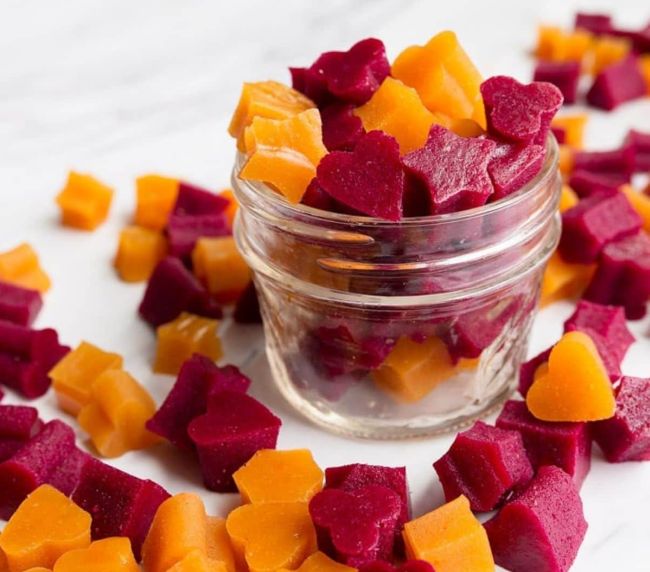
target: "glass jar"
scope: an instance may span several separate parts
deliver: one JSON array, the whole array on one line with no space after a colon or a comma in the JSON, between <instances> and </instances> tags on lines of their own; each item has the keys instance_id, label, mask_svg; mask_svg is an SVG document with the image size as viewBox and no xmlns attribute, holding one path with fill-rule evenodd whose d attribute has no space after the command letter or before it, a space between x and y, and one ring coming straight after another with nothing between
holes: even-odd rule
<instances>
[{"instance_id":1,"label":"glass jar","mask_svg":"<svg viewBox=\"0 0 650 572\"><path fill-rule=\"evenodd\" d=\"M453 430L494 409L512 393L520 363L526 354L529 332L536 308L545 264L556 247L561 227L558 206L561 184L557 167L558 153L554 138L549 137L545 162L538 176L522 189L500 201L457 213L405 219L396 223L366 217L332 213L290 203L267 186L238 178L245 158L239 155L233 173L233 187L240 206L234 233L238 246L253 270L265 327L267 353L275 382L288 401L311 420L334 431L358 437L401 438Z\"/></svg>"}]
</instances>

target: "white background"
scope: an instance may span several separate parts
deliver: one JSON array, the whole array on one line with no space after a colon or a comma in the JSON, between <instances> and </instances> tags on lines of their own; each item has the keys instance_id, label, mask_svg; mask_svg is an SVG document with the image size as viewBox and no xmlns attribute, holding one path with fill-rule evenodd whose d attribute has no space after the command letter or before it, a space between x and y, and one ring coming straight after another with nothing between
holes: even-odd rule
<instances>
[{"instance_id":1,"label":"white background","mask_svg":"<svg viewBox=\"0 0 650 572\"><path fill-rule=\"evenodd\" d=\"M143 286L120 283L110 266L119 229L128 222L134 201L133 180L137 175L152 171L175 175L215 189L227 186L235 149L225 130L243 80L288 79L287 65L308 65L322 50L347 48L358 39L372 35L385 40L391 58L409 43L421 43L441 29L453 28L485 76L504 72L529 81L533 66L526 52L534 42L536 24L541 21L569 25L576 7L612 11L622 24L639 26L650 18L650 8L644 0L593 2L503 0L499 1L302 0L288 1L75 0L61 1L0 0L0 252L24 240L34 244L54 284L37 325L56 327L65 342L74 346L82 339L124 354L126 367L161 400L169 389L173 378L153 375L149 366L154 350L154 335L135 315ZM259 329L238 327L226 333L227 360L248 365L246 371L254 378L253 392L284 419L280 448L309 447L322 467L352 462L407 465L416 515L442 503L441 490L431 466L451 443L452 436L409 442L367 442L342 439L327 434L299 419L273 390L263 356L251 357L260 340ZM582 491L589 530L573 571L650 571L650 535L647 520L650 504L650 464L608 465L597 455ZM53 200L70 168L91 172L118 190L109 222L92 235L60 228ZM178 461L172 449L162 446L155 450L125 455L114 464L140 476L157 480L174 493L187 490L201 491L211 514L222 514L237 502L237 496L208 493L201 487L198 468ZM650 130L650 99L608 114L593 113L587 140L593 148L618 145L629 127ZM531 356L557 339L572 305L561 303L538 316L531 343ZM638 338L623 366L627 374L650 376L650 320L631 325ZM37 403L46 419L59 416L50 393Z\"/></svg>"}]
</instances>

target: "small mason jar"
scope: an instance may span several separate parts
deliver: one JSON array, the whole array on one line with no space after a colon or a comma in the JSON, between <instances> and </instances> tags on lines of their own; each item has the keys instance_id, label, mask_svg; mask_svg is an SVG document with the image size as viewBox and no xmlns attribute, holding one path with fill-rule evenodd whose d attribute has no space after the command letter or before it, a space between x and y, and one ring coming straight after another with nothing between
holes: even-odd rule
<instances>
[{"instance_id":1,"label":"small mason jar","mask_svg":"<svg viewBox=\"0 0 650 572\"><path fill-rule=\"evenodd\" d=\"M395 222L328 212L289 202L264 184L241 180L238 175L246 158L238 156L231 181L240 207L235 229L237 245L254 272L265 328L267 353L275 383L289 402L309 419L336 432L367 438L402 438L454 430L493 410L512 393L521 361L525 357L531 324L536 310L545 264L557 245L561 226L558 208L561 183L557 167L558 153L554 138L549 136L544 166L534 180L508 197L481 207L450 214L410 218Z\"/></svg>"}]
</instances>

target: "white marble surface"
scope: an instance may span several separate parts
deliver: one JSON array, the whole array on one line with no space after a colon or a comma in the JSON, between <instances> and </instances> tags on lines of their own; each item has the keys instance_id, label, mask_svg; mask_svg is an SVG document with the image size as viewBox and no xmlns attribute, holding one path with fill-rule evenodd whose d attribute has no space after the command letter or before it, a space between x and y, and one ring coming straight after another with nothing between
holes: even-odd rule
<instances>
[{"instance_id":1,"label":"white marble surface","mask_svg":"<svg viewBox=\"0 0 650 572\"><path fill-rule=\"evenodd\" d=\"M66 0L0 0L0 251L26 239L37 248L55 283L38 324L56 326L65 342L75 345L81 338L124 354L127 368L161 399L170 387L171 378L151 375L149 365L155 339L134 313L143 288L118 282L110 266L118 229L125 224L133 207L133 177L148 171L166 172L215 188L228 185L234 146L224 131L242 81L271 78L287 80L286 66L307 64L323 50L344 48L370 34L385 39L391 56L411 42L422 42L442 28L454 28L484 74L507 73L529 80L532 66L525 53L533 41L535 26L540 20L569 25L575 7L612 10L623 23L637 24L650 18L648 3L635 0L608 2L440 1L359 0L295 1ZM589 530L573 571L650 571L650 464L608 465L596 454L591 472L582 490ZM419 514L440 504L443 495L430 464L447 449L453 436L403 443L362 442L337 438L311 426L291 412L271 386L264 359L256 359L246 368L255 380L254 391L286 420L279 443L282 448L309 447L323 466L353 462L404 464L408 467L415 509ZM82 234L59 227L53 200L69 168L92 172L119 189L109 223L93 234ZM115 465L161 482L171 491L200 490L211 513L223 513L237 498L207 493L200 485L197 469L177 464L171 451L163 447L156 451L125 455ZM593 147L615 146L631 125L650 131L650 104L647 99L609 115L595 113L587 137ZM560 334L562 321L572 310L568 303L544 311L536 321L530 353L548 346ZM650 376L650 320L631 325L638 338L624 365L626 373ZM243 359L247 349L260 341L255 327L228 332L228 354L234 362ZM47 420L58 415L50 394L38 402Z\"/></svg>"}]
</instances>

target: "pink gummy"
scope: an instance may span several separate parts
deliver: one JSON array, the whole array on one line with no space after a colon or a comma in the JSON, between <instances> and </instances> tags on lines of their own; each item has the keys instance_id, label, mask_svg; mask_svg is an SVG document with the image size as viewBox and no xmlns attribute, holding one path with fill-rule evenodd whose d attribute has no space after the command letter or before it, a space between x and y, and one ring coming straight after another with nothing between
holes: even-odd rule
<instances>
[{"instance_id":1,"label":"pink gummy","mask_svg":"<svg viewBox=\"0 0 650 572\"><path fill-rule=\"evenodd\" d=\"M606 68L597 75L586 96L588 102L593 106L610 111L624 103L646 96L647 88L636 56L630 55L623 60Z\"/></svg>"},{"instance_id":2,"label":"pink gummy","mask_svg":"<svg viewBox=\"0 0 650 572\"><path fill-rule=\"evenodd\" d=\"M578 62L557 62L541 61L537 63L534 73L534 82L547 82L556 86L562 94L565 103L570 104L575 103L581 71L581 64Z\"/></svg>"},{"instance_id":3,"label":"pink gummy","mask_svg":"<svg viewBox=\"0 0 650 572\"><path fill-rule=\"evenodd\" d=\"M5 282L0 282L0 320L8 321L23 326L29 326L33 323L40 311L43 304L41 296L38 291L25 288Z\"/></svg>"},{"instance_id":4,"label":"pink gummy","mask_svg":"<svg viewBox=\"0 0 650 572\"><path fill-rule=\"evenodd\" d=\"M361 119L353 113L354 105L348 104L333 104L326 107L321 110L323 136L323 141L328 150L332 151L337 150L351 151L362 136L365 133Z\"/></svg>"},{"instance_id":5,"label":"pink gummy","mask_svg":"<svg viewBox=\"0 0 650 572\"><path fill-rule=\"evenodd\" d=\"M68 352L70 348L59 343L57 332L52 329L34 330L27 327L0 320L0 382L30 399L39 397L47 391L50 385L50 380L47 374L54 365Z\"/></svg>"},{"instance_id":6,"label":"pink gummy","mask_svg":"<svg viewBox=\"0 0 650 572\"><path fill-rule=\"evenodd\" d=\"M497 145L488 164L488 172L494 188L494 193L489 199L493 201L503 198L522 188L537 176L544 162L546 151L543 146L532 144L515 144L496 140Z\"/></svg>"},{"instance_id":7,"label":"pink gummy","mask_svg":"<svg viewBox=\"0 0 650 572\"><path fill-rule=\"evenodd\" d=\"M541 468L527 489L507 503L498 514L484 525L489 538L496 564L512 572L529 572L533 571L558 572L567 572L575 559L587 529L587 524L584 518L582 502L575 486L570 477L558 467L548 466Z\"/></svg>"},{"instance_id":8,"label":"pink gummy","mask_svg":"<svg viewBox=\"0 0 650 572\"><path fill-rule=\"evenodd\" d=\"M219 214L193 215L178 215L174 214L170 215L166 229L169 245L169 251L170 255L178 257L188 261L194 247L199 238L206 237L214 237L227 236L231 234L230 224L225 214L221 213Z\"/></svg>"},{"instance_id":9,"label":"pink gummy","mask_svg":"<svg viewBox=\"0 0 650 572\"><path fill-rule=\"evenodd\" d=\"M526 362L525 362L520 366L518 390L521 395L525 397L534 380L535 373L539 367L549 359L552 348L549 348Z\"/></svg>"},{"instance_id":10,"label":"pink gummy","mask_svg":"<svg viewBox=\"0 0 650 572\"><path fill-rule=\"evenodd\" d=\"M645 379L630 377L623 377L616 391L616 412L614 417L606 420L597 422L592 425L592 435L609 462L644 461L650 460L650 379Z\"/></svg>"},{"instance_id":11,"label":"pink gummy","mask_svg":"<svg viewBox=\"0 0 650 572\"><path fill-rule=\"evenodd\" d=\"M365 564L359 567L359 572L435 572L433 566L428 562L421 560L409 560L398 566L385 561L377 561Z\"/></svg>"},{"instance_id":12,"label":"pink gummy","mask_svg":"<svg viewBox=\"0 0 650 572\"><path fill-rule=\"evenodd\" d=\"M0 518L7 520L27 495L41 485L49 484L67 495L71 494L78 484L81 471L90 457L76 448L74 431L62 421L53 420L43 426L40 432L25 443L12 457L0 464Z\"/></svg>"},{"instance_id":13,"label":"pink gummy","mask_svg":"<svg viewBox=\"0 0 650 572\"><path fill-rule=\"evenodd\" d=\"M568 262L575 263L589 264L595 262L602 251L608 244L637 233L642 228L642 220L624 195L619 193L612 196L608 196L599 194L582 200L575 206L563 214L563 229L559 249L562 258Z\"/></svg>"},{"instance_id":14,"label":"pink gummy","mask_svg":"<svg viewBox=\"0 0 650 572\"><path fill-rule=\"evenodd\" d=\"M236 302L233 314L233 318L236 323L245 324L261 324L262 322L258 297L254 283L251 281Z\"/></svg>"},{"instance_id":15,"label":"pink gummy","mask_svg":"<svg viewBox=\"0 0 650 572\"><path fill-rule=\"evenodd\" d=\"M92 459L86 464L81 473L79 484L72 497L73 501L92 516L92 536L94 540L112 537L129 537L136 560L140 558L141 548L158 507L170 496L162 487L150 480L143 480L112 467L96 459Z\"/></svg>"},{"instance_id":16,"label":"pink gummy","mask_svg":"<svg viewBox=\"0 0 650 572\"><path fill-rule=\"evenodd\" d=\"M390 73L390 65L386 57L384 44L379 39L367 38L357 43L346 52L333 51L324 53L308 68L291 68L293 87L306 95L321 107L325 104L338 101L359 105L368 101L384 80Z\"/></svg>"},{"instance_id":17,"label":"pink gummy","mask_svg":"<svg viewBox=\"0 0 650 572\"><path fill-rule=\"evenodd\" d=\"M628 132L625 141L625 145L631 148L634 161L634 172L650 172L650 133L645 133L634 130Z\"/></svg>"},{"instance_id":18,"label":"pink gummy","mask_svg":"<svg viewBox=\"0 0 650 572\"><path fill-rule=\"evenodd\" d=\"M584 170L574 170L571 175L568 182L571 189L581 198L587 198L598 194L611 196L617 194L621 186L627 182L624 176L605 173L596 173Z\"/></svg>"},{"instance_id":19,"label":"pink gummy","mask_svg":"<svg viewBox=\"0 0 650 572\"><path fill-rule=\"evenodd\" d=\"M189 425L188 434L197 449L205 484L208 489L219 492L235 492L236 487L232 477L233 473L243 465L260 449L275 449L281 422L274 414L261 403L244 393L233 391L222 391L209 397L206 413L194 419Z\"/></svg>"},{"instance_id":20,"label":"pink gummy","mask_svg":"<svg viewBox=\"0 0 650 572\"><path fill-rule=\"evenodd\" d=\"M26 406L0 405L0 463L13 456L22 446L39 432L42 428L43 424L38 416L38 412L35 408Z\"/></svg>"},{"instance_id":21,"label":"pink gummy","mask_svg":"<svg viewBox=\"0 0 650 572\"><path fill-rule=\"evenodd\" d=\"M496 426L503 429L520 432L529 459L535 471L546 465L554 465L559 467L572 477L578 489L590 470L591 462L591 440L588 423L547 422L536 419L528 410L525 402L512 400L505 403L504 407L496 421Z\"/></svg>"},{"instance_id":22,"label":"pink gummy","mask_svg":"<svg viewBox=\"0 0 650 572\"><path fill-rule=\"evenodd\" d=\"M150 278L141 303L139 307L139 313L144 320L154 327L173 320L184 311L208 317L219 318L223 315L218 304L211 299L209 293L179 259L172 257L165 257L155 268Z\"/></svg>"},{"instance_id":23,"label":"pink gummy","mask_svg":"<svg viewBox=\"0 0 650 572\"><path fill-rule=\"evenodd\" d=\"M591 32L596 35L608 34L613 29L613 25L611 16L607 14L591 13L586 13L578 12L575 17L575 29L582 29Z\"/></svg>"},{"instance_id":24,"label":"pink gummy","mask_svg":"<svg viewBox=\"0 0 650 572\"><path fill-rule=\"evenodd\" d=\"M309 505L310 512L317 534L319 549L338 561L355 568L376 560L391 560L397 525L402 503L397 493L389 488L379 485L369 485L352 491L330 488L322 491L313 497Z\"/></svg>"},{"instance_id":25,"label":"pink gummy","mask_svg":"<svg viewBox=\"0 0 650 572\"><path fill-rule=\"evenodd\" d=\"M550 126L551 120L562 104L563 100L562 94L557 87L549 83L536 82L526 85L520 83L513 78L505 76L495 76L485 81L481 86L481 91L485 105L489 132L513 141L528 142L544 146Z\"/></svg>"},{"instance_id":26,"label":"pink gummy","mask_svg":"<svg viewBox=\"0 0 650 572\"><path fill-rule=\"evenodd\" d=\"M373 131L361 137L353 151L333 151L323 157L317 168L318 185L339 203L362 214L393 221L401 220L402 214L402 201L405 184L405 178L399 154L399 145L394 138L379 131Z\"/></svg>"},{"instance_id":27,"label":"pink gummy","mask_svg":"<svg viewBox=\"0 0 650 572\"><path fill-rule=\"evenodd\" d=\"M163 437L179 448L190 451L195 451L194 445L187 432L189 425L193 419L206 413L208 400L210 396L224 390L235 391L245 393L250 385L250 380L245 376L234 366L216 366L212 360L204 356L195 354L183 364L174 385L165 400L152 419L147 422L147 429Z\"/></svg>"},{"instance_id":28,"label":"pink gummy","mask_svg":"<svg viewBox=\"0 0 650 572\"><path fill-rule=\"evenodd\" d=\"M647 302L650 298L650 236L644 232L640 232L632 236L627 236L609 244L603 249L597 270L584 295L585 299L598 303L624 306L627 319L635 320L643 318L647 310Z\"/></svg>"},{"instance_id":29,"label":"pink gummy","mask_svg":"<svg viewBox=\"0 0 650 572\"><path fill-rule=\"evenodd\" d=\"M573 156L573 170L607 174L611 176L615 176L625 182L629 182L630 178L634 171L635 156L634 147L627 143L619 148L606 151L576 151Z\"/></svg>"},{"instance_id":30,"label":"pink gummy","mask_svg":"<svg viewBox=\"0 0 650 572\"><path fill-rule=\"evenodd\" d=\"M521 435L515 431L490 426L478 420L470 429L457 435L449 450L433 465L442 485L446 500L451 501L462 494L467 497L473 511L484 512L493 510L503 502L511 492L526 486L533 476L533 470L525 450Z\"/></svg>"},{"instance_id":31,"label":"pink gummy","mask_svg":"<svg viewBox=\"0 0 650 572\"><path fill-rule=\"evenodd\" d=\"M557 126L552 125L550 129L551 133L553 134L556 139L558 144L566 144L566 137L567 133L565 128Z\"/></svg>"},{"instance_id":32,"label":"pink gummy","mask_svg":"<svg viewBox=\"0 0 650 572\"><path fill-rule=\"evenodd\" d=\"M431 129L426 143L423 147L403 156L403 162L407 173L423 183L429 193L433 214L448 213L484 205L494 190L488 172L488 164L496 147L496 142L487 139L462 137L438 125L434 125Z\"/></svg>"},{"instance_id":33,"label":"pink gummy","mask_svg":"<svg viewBox=\"0 0 650 572\"><path fill-rule=\"evenodd\" d=\"M307 206L318 209L333 212L338 212L336 201L326 192L322 188L318 183L318 181L315 177L308 186L301 200L301 203Z\"/></svg>"},{"instance_id":34,"label":"pink gummy","mask_svg":"<svg viewBox=\"0 0 650 572\"><path fill-rule=\"evenodd\" d=\"M173 209L172 214L177 215L214 215L222 213L227 209L230 203L227 199L219 195L197 186L181 181L179 184L178 195Z\"/></svg>"}]
</instances>

